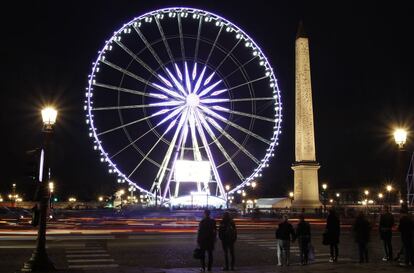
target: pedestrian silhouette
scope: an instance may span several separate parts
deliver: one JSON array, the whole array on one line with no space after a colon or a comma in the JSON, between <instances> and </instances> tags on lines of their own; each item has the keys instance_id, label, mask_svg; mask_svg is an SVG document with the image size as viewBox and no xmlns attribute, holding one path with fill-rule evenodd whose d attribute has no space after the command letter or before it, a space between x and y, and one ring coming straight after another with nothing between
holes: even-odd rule
<instances>
[{"instance_id":1,"label":"pedestrian silhouette","mask_svg":"<svg viewBox=\"0 0 414 273\"><path fill-rule=\"evenodd\" d=\"M404 258L404 263L400 263L401 266L408 266L411 262L411 265L414 265L413 244L413 233L414 225L413 221L406 208L401 209L401 216L398 228L401 234L401 238L402 242L404 255L405 259Z\"/></svg>"},{"instance_id":2,"label":"pedestrian silhouette","mask_svg":"<svg viewBox=\"0 0 414 273\"><path fill-rule=\"evenodd\" d=\"M230 213L226 211L223 215L222 221L220 222L219 229L219 237L222 243L222 247L224 252L225 260L225 265L223 271L234 270L235 259L234 248L235 241L237 240L237 233L236 226L233 220L230 215ZM230 268L229 265L229 251L230 253Z\"/></svg>"},{"instance_id":3,"label":"pedestrian silhouette","mask_svg":"<svg viewBox=\"0 0 414 273\"><path fill-rule=\"evenodd\" d=\"M339 218L336 214L335 210L333 208L328 211L330 212L329 213L327 219L325 232L324 237L324 244L326 244L330 246L330 258L329 262L337 262L338 258L338 248L340 233L340 222Z\"/></svg>"},{"instance_id":4,"label":"pedestrian silhouette","mask_svg":"<svg viewBox=\"0 0 414 273\"><path fill-rule=\"evenodd\" d=\"M356 218L353 227L353 231L355 240L358 245L359 255L359 262L361 263L368 262L368 243L370 239L370 236L371 226L367 219L366 218L363 212L361 211Z\"/></svg>"},{"instance_id":5,"label":"pedestrian silhouette","mask_svg":"<svg viewBox=\"0 0 414 273\"><path fill-rule=\"evenodd\" d=\"M216 223L214 219L210 218L210 210L204 210L204 218L200 221L199 225L197 238L197 242L202 252L201 265L201 270L205 272L205 252L209 253L208 254L208 258L207 271L211 271L212 266L213 262L213 253L216 237Z\"/></svg>"},{"instance_id":6,"label":"pedestrian silhouette","mask_svg":"<svg viewBox=\"0 0 414 273\"><path fill-rule=\"evenodd\" d=\"M277 241L277 248L278 266L282 266L284 265L289 266L290 252L290 242L295 240L295 232L292 225L288 222L288 217L287 215L283 215L283 222L280 223L277 229L275 234Z\"/></svg>"},{"instance_id":7,"label":"pedestrian silhouette","mask_svg":"<svg viewBox=\"0 0 414 273\"><path fill-rule=\"evenodd\" d=\"M308 264L309 247L311 240L311 233L310 224L306 221L305 220L303 213L299 218L300 220L296 228L296 238L297 238L300 250L300 254L301 264L304 265Z\"/></svg>"},{"instance_id":8,"label":"pedestrian silhouette","mask_svg":"<svg viewBox=\"0 0 414 273\"><path fill-rule=\"evenodd\" d=\"M385 257L381 260L386 261L393 261L392 235L392 229L394 225L394 217L391 212L390 214L389 208L388 206L384 206L384 210L380 217L379 226L379 232L381 240L383 241Z\"/></svg>"}]
</instances>

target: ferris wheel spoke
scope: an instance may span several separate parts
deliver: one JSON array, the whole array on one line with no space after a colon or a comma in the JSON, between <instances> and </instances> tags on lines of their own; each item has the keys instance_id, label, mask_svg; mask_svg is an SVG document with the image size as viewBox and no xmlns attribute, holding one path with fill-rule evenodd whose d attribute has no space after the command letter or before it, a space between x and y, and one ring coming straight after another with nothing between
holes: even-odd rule
<instances>
[{"instance_id":1,"label":"ferris wheel spoke","mask_svg":"<svg viewBox=\"0 0 414 273\"><path fill-rule=\"evenodd\" d=\"M219 28L218 34L217 34L214 42L211 48L207 58L205 62L207 65L209 62L209 61L214 49L215 49L216 45L217 42L222 31L224 25L221 25L220 30Z\"/></svg>"},{"instance_id":2,"label":"ferris wheel spoke","mask_svg":"<svg viewBox=\"0 0 414 273\"><path fill-rule=\"evenodd\" d=\"M167 166L169 161L179 133L179 126L177 126L177 128L171 141L163 160L161 164L161 166L156 176L155 180L151 189L151 191L153 191L155 187L160 188L161 184L165 174L166 169L167 171ZM160 125L161 123L157 124ZM181 124L180 122L179 125Z\"/></svg>"},{"instance_id":3,"label":"ferris wheel spoke","mask_svg":"<svg viewBox=\"0 0 414 273\"><path fill-rule=\"evenodd\" d=\"M185 59L185 50L183 36L183 34L182 25L180 12L177 17L178 28L179 30L180 43L182 58L184 62Z\"/></svg>"},{"instance_id":4,"label":"ferris wheel spoke","mask_svg":"<svg viewBox=\"0 0 414 273\"><path fill-rule=\"evenodd\" d=\"M228 88L228 91L239 88L240 87L256 82L262 80L266 78L268 78L268 76L264 76L257 78L253 80L246 82L230 88Z\"/></svg>"},{"instance_id":5,"label":"ferris wheel spoke","mask_svg":"<svg viewBox=\"0 0 414 273\"><path fill-rule=\"evenodd\" d=\"M195 160L197 161L201 161L202 159L201 155L197 138L196 133L195 123L194 114L190 114L189 119L190 129L192 141L193 155Z\"/></svg>"},{"instance_id":6,"label":"ferris wheel spoke","mask_svg":"<svg viewBox=\"0 0 414 273\"><path fill-rule=\"evenodd\" d=\"M223 81L222 80L218 80L218 81L211 85L206 88L200 92L198 96L201 97L205 96L206 95L211 91L219 84Z\"/></svg>"},{"instance_id":7,"label":"ferris wheel spoke","mask_svg":"<svg viewBox=\"0 0 414 273\"><path fill-rule=\"evenodd\" d=\"M206 120L221 133L238 148L244 153L253 161L258 165L260 164L260 161L255 157L236 140L224 130L221 127L214 119L207 117Z\"/></svg>"},{"instance_id":8,"label":"ferris wheel spoke","mask_svg":"<svg viewBox=\"0 0 414 273\"><path fill-rule=\"evenodd\" d=\"M178 93L174 91L164 87L155 83L151 84L158 89L162 91L166 94L167 94L176 99L182 99L183 101L184 97Z\"/></svg>"},{"instance_id":9,"label":"ferris wheel spoke","mask_svg":"<svg viewBox=\"0 0 414 273\"><path fill-rule=\"evenodd\" d=\"M272 97L263 97L261 98L252 98L236 99L218 98L211 98L201 99L200 102L203 103L208 104L226 102L243 102L248 101L246 102L255 101L261 101L270 100L274 100L274 98Z\"/></svg>"},{"instance_id":10,"label":"ferris wheel spoke","mask_svg":"<svg viewBox=\"0 0 414 273\"><path fill-rule=\"evenodd\" d=\"M240 70L245 66L255 59L257 58L257 56L253 56L253 57L241 65L239 66L234 70L225 76L224 75L223 80L227 79L229 77L235 73L236 72Z\"/></svg>"},{"instance_id":11,"label":"ferris wheel spoke","mask_svg":"<svg viewBox=\"0 0 414 273\"><path fill-rule=\"evenodd\" d=\"M113 110L123 110L128 109L147 108L165 106L178 106L183 104L183 101L166 101L164 102L154 103L150 104L136 105L114 106L104 107L97 107L91 109L94 111Z\"/></svg>"},{"instance_id":12,"label":"ferris wheel spoke","mask_svg":"<svg viewBox=\"0 0 414 273\"><path fill-rule=\"evenodd\" d=\"M160 33L165 47L168 55L170 59L171 63L175 63L174 56L173 58L172 52L168 44L168 42L165 36L163 29L159 20L155 15L155 19L159 32Z\"/></svg>"},{"instance_id":13,"label":"ferris wheel spoke","mask_svg":"<svg viewBox=\"0 0 414 273\"><path fill-rule=\"evenodd\" d=\"M193 93L197 94L197 92L199 89L201 85L201 83L203 79L206 69L206 66L203 67L205 68L203 68L201 73L200 74L199 78L197 80L194 88Z\"/></svg>"},{"instance_id":14,"label":"ferris wheel spoke","mask_svg":"<svg viewBox=\"0 0 414 273\"><path fill-rule=\"evenodd\" d=\"M168 169L168 164L170 161L173 150L177 141L177 139L185 118L186 118L186 111L183 111L181 117L169 146L163 160L161 164L161 166L157 174L154 182L151 188L151 192L152 191L156 188L162 189L161 188L161 187L165 174L165 173ZM172 169L169 170L172 172Z\"/></svg>"},{"instance_id":15,"label":"ferris wheel spoke","mask_svg":"<svg viewBox=\"0 0 414 273\"><path fill-rule=\"evenodd\" d=\"M232 110L219 106L211 106L212 109L219 111L225 112L242 116L253 118L270 122L274 123L275 121L275 119L265 117L253 114L243 112Z\"/></svg>"},{"instance_id":16,"label":"ferris wheel spoke","mask_svg":"<svg viewBox=\"0 0 414 273\"><path fill-rule=\"evenodd\" d=\"M143 134L141 135L133 141L125 146L119 151L110 157L111 159L116 156L118 155L129 147L131 146L146 135L154 130L165 122L177 115L179 114L183 107L179 107L181 108L178 108L171 113L165 118L160 122L147 131ZM158 163L155 165L159 165Z\"/></svg>"},{"instance_id":17,"label":"ferris wheel spoke","mask_svg":"<svg viewBox=\"0 0 414 273\"><path fill-rule=\"evenodd\" d=\"M187 141L188 135L188 130L189 132L188 125L186 122L184 125L183 132L184 136L183 141L181 146L181 150L180 159L182 160L184 157L185 145Z\"/></svg>"},{"instance_id":18,"label":"ferris wheel spoke","mask_svg":"<svg viewBox=\"0 0 414 273\"><path fill-rule=\"evenodd\" d=\"M215 135L213 131L208 124L205 117L204 116L200 111L197 111L199 117L201 121L202 126L203 125L210 137L214 142L231 166L241 181L245 180L244 179L244 178L240 171L232 159L228 154L222 145L219 140Z\"/></svg>"},{"instance_id":19,"label":"ferris wheel spoke","mask_svg":"<svg viewBox=\"0 0 414 273\"><path fill-rule=\"evenodd\" d=\"M194 62L197 62L198 56L199 45L200 39L201 30L203 18L204 17L200 16L198 27L196 43L195 50L194 58Z\"/></svg>"},{"instance_id":20,"label":"ferris wheel spoke","mask_svg":"<svg viewBox=\"0 0 414 273\"><path fill-rule=\"evenodd\" d=\"M200 136L208 158L212 168L214 176L215 176L216 182L220 192L221 196L225 197L225 191L220 178L215 162L206 137L204 133L204 131L197 114L194 115L195 118L196 126L198 132ZM210 191L207 184L206 192L207 190L208 194Z\"/></svg>"},{"instance_id":21,"label":"ferris wheel spoke","mask_svg":"<svg viewBox=\"0 0 414 273\"><path fill-rule=\"evenodd\" d=\"M101 60L101 62L118 71L129 76L130 77L146 85L152 86L154 88L160 91L173 97L184 99L184 97L179 94L168 89L157 84L152 83L133 73L114 64L106 60Z\"/></svg>"},{"instance_id":22,"label":"ferris wheel spoke","mask_svg":"<svg viewBox=\"0 0 414 273\"><path fill-rule=\"evenodd\" d=\"M216 72L227 59L232 53L242 40L243 39L239 39L238 41L232 48L225 56L217 66L216 66L215 70Z\"/></svg>"},{"instance_id":23,"label":"ferris wheel spoke","mask_svg":"<svg viewBox=\"0 0 414 273\"><path fill-rule=\"evenodd\" d=\"M176 108L164 109L163 109L149 116L133 121L126 124L109 129L103 132L97 134L97 136L99 136L112 132L116 130L121 129L134 124L144 121L159 115L164 114L177 108L179 107L174 107Z\"/></svg>"},{"instance_id":24,"label":"ferris wheel spoke","mask_svg":"<svg viewBox=\"0 0 414 273\"><path fill-rule=\"evenodd\" d=\"M272 143L270 141L251 131L237 124L232 122L218 114L213 111L212 110L205 107L201 107L202 111L211 116L241 131L269 145Z\"/></svg>"},{"instance_id":25,"label":"ferris wheel spoke","mask_svg":"<svg viewBox=\"0 0 414 273\"><path fill-rule=\"evenodd\" d=\"M191 86L191 80L188 70L187 62L184 62L185 72L185 79L187 91L187 94L190 94L192 89Z\"/></svg>"},{"instance_id":26,"label":"ferris wheel spoke","mask_svg":"<svg viewBox=\"0 0 414 273\"><path fill-rule=\"evenodd\" d=\"M144 96L156 98L161 99L169 99L169 97L165 95L156 93L148 93L132 89L124 88L106 84L100 83L95 82L93 85L95 86L113 90L127 93Z\"/></svg>"},{"instance_id":27,"label":"ferris wheel spoke","mask_svg":"<svg viewBox=\"0 0 414 273\"><path fill-rule=\"evenodd\" d=\"M110 155L110 159L111 159L117 156L128 148L130 147L137 142L146 135L151 132L155 130L160 124L153 126L152 128L148 130L133 141L128 144L111 156ZM159 164L155 164L158 165L159 167Z\"/></svg>"},{"instance_id":28,"label":"ferris wheel spoke","mask_svg":"<svg viewBox=\"0 0 414 273\"><path fill-rule=\"evenodd\" d=\"M143 61L127 47L120 41L115 40L115 41L118 45L120 47L128 54L137 62L153 75L153 76L158 78L159 79L160 79L158 74L148 65Z\"/></svg>"},{"instance_id":29,"label":"ferris wheel spoke","mask_svg":"<svg viewBox=\"0 0 414 273\"><path fill-rule=\"evenodd\" d=\"M134 26L134 29L143 42L157 62L161 68L164 72L166 74L168 74L165 66L161 60L158 55L152 47L150 43L148 41L144 35L140 30L139 28Z\"/></svg>"},{"instance_id":30,"label":"ferris wheel spoke","mask_svg":"<svg viewBox=\"0 0 414 273\"><path fill-rule=\"evenodd\" d=\"M183 86L175 77L171 71L167 68L166 69L167 73L170 78L181 93L185 96L187 95L186 91L185 91ZM178 67L175 63L176 71L177 69L177 73L180 77L181 72L180 72ZM180 96L182 97L181 94Z\"/></svg>"},{"instance_id":31,"label":"ferris wheel spoke","mask_svg":"<svg viewBox=\"0 0 414 273\"><path fill-rule=\"evenodd\" d=\"M155 148L163 138L170 130L175 124L177 120L176 118L175 120L173 120L164 132L157 140L155 143L145 155L137 165L130 173L127 177L130 178L141 165L147 158L150 154Z\"/></svg>"},{"instance_id":32,"label":"ferris wheel spoke","mask_svg":"<svg viewBox=\"0 0 414 273\"><path fill-rule=\"evenodd\" d=\"M167 193L169 193L171 198L170 185L170 184L172 177L173 172L175 169L175 165L178 157L181 144L183 140L184 134L183 130L181 130L188 119L188 110L183 113L183 114L179 124L177 127L177 130L181 131L180 134L178 143L175 152L174 157L172 161L171 170L168 175L168 178L167 178L165 190L163 194L162 202L164 202L166 197Z\"/></svg>"},{"instance_id":33,"label":"ferris wheel spoke","mask_svg":"<svg viewBox=\"0 0 414 273\"><path fill-rule=\"evenodd\" d=\"M202 157L200 151L198 142L196 134L195 124L194 115L194 110L190 110L188 121L190 129L192 144L193 157L195 161L202 161ZM201 191L201 183L199 182L197 182L197 190L200 191ZM207 189L208 187L208 183L204 183L204 188Z\"/></svg>"}]
</instances>

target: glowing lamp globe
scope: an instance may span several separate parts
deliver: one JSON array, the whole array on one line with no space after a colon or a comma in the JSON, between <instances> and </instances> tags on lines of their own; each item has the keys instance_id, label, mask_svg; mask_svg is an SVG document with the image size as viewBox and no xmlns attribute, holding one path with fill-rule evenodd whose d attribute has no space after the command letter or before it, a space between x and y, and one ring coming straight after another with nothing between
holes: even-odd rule
<instances>
[{"instance_id":1,"label":"glowing lamp globe","mask_svg":"<svg viewBox=\"0 0 414 273\"><path fill-rule=\"evenodd\" d=\"M51 126L55 124L57 116L57 110L56 110L52 107L46 107L41 111L43 123L46 125Z\"/></svg>"},{"instance_id":2,"label":"glowing lamp globe","mask_svg":"<svg viewBox=\"0 0 414 273\"><path fill-rule=\"evenodd\" d=\"M401 148L403 147L406 142L407 136L407 131L403 129L396 129L394 133L394 138L397 145Z\"/></svg>"}]
</instances>

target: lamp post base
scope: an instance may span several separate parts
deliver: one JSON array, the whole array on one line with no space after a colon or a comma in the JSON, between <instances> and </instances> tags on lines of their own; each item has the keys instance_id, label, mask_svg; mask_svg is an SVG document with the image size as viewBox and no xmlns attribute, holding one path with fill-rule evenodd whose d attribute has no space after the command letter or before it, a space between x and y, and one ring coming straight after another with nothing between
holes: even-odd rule
<instances>
[{"instance_id":1,"label":"lamp post base","mask_svg":"<svg viewBox=\"0 0 414 273\"><path fill-rule=\"evenodd\" d=\"M47 251L43 251L35 250L32 255L29 261L25 262L23 267L20 272L48 272L56 270L52 262L49 258L46 252Z\"/></svg>"}]
</instances>

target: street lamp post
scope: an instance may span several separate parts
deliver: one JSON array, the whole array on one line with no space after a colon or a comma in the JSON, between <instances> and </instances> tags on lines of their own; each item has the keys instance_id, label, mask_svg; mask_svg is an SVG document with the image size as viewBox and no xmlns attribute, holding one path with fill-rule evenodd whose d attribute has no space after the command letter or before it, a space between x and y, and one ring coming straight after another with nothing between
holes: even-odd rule
<instances>
[{"instance_id":1,"label":"street lamp post","mask_svg":"<svg viewBox=\"0 0 414 273\"><path fill-rule=\"evenodd\" d=\"M384 196L383 195L382 193L378 193L378 197L380 205L382 205L382 201Z\"/></svg>"},{"instance_id":2,"label":"street lamp post","mask_svg":"<svg viewBox=\"0 0 414 273\"><path fill-rule=\"evenodd\" d=\"M120 209L122 209L123 205L123 198L122 197L125 193L124 189L122 189L119 191L120 201Z\"/></svg>"},{"instance_id":3,"label":"street lamp post","mask_svg":"<svg viewBox=\"0 0 414 273\"><path fill-rule=\"evenodd\" d=\"M289 192L289 196L291 203L290 201L291 205L291 209L292 209L292 205L294 197L294 193L293 192Z\"/></svg>"},{"instance_id":4,"label":"street lamp post","mask_svg":"<svg viewBox=\"0 0 414 273\"><path fill-rule=\"evenodd\" d=\"M391 201L390 192L391 194L392 189L393 189L391 185L387 185L386 187L387 195L387 201L388 205L392 205ZM390 208L391 212L392 210L392 206Z\"/></svg>"},{"instance_id":5,"label":"street lamp post","mask_svg":"<svg viewBox=\"0 0 414 273\"><path fill-rule=\"evenodd\" d=\"M369 190L364 190L365 202L367 214L368 214L368 202Z\"/></svg>"},{"instance_id":6,"label":"street lamp post","mask_svg":"<svg viewBox=\"0 0 414 273\"><path fill-rule=\"evenodd\" d=\"M226 207L228 210L229 206L229 195L230 185L225 185L226 199Z\"/></svg>"},{"instance_id":7,"label":"street lamp post","mask_svg":"<svg viewBox=\"0 0 414 273\"><path fill-rule=\"evenodd\" d=\"M53 209L53 202L54 186L54 182L49 182L49 201L50 201L49 203L50 209Z\"/></svg>"},{"instance_id":8,"label":"street lamp post","mask_svg":"<svg viewBox=\"0 0 414 273\"><path fill-rule=\"evenodd\" d=\"M327 197L328 197L327 194L327 189L328 185L325 183L323 184L322 185L322 189L323 205L324 213L326 213Z\"/></svg>"},{"instance_id":9,"label":"street lamp post","mask_svg":"<svg viewBox=\"0 0 414 273\"><path fill-rule=\"evenodd\" d=\"M16 199L16 185L14 182L12 185L12 200L11 198L12 203L12 207L15 207Z\"/></svg>"},{"instance_id":10,"label":"street lamp post","mask_svg":"<svg viewBox=\"0 0 414 273\"><path fill-rule=\"evenodd\" d=\"M340 206L340 193L336 193L335 197L336 196L337 205Z\"/></svg>"},{"instance_id":11,"label":"street lamp post","mask_svg":"<svg viewBox=\"0 0 414 273\"><path fill-rule=\"evenodd\" d=\"M406 142L407 138L407 132L405 129L399 128L394 131L394 140L398 147L397 173L396 177L398 185L400 185L401 200L405 200L404 199L408 200L406 188L403 177L404 151L405 151L404 146ZM406 205L406 202L400 202L402 206Z\"/></svg>"},{"instance_id":12,"label":"street lamp post","mask_svg":"<svg viewBox=\"0 0 414 273\"><path fill-rule=\"evenodd\" d=\"M55 268L52 262L49 258L46 251L46 230L47 216L50 196L48 188L48 181L49 177L45 174L49 168L49 162L50 158L49 153L49 147L54 132L53 128L56 121L57 111L51 107L46 107L41 112L43 123L43 136L44 140L43 145L43 166L41 166L39 177L40 188L39 197L39 223L36 247L29 261L25 263L22 269L23 272L29 272L50 271L55 269Z\"/></svg>"}]
</instances>

